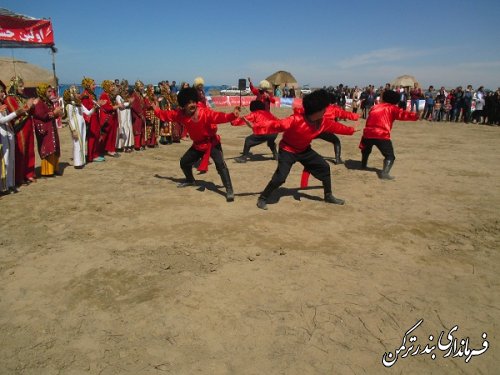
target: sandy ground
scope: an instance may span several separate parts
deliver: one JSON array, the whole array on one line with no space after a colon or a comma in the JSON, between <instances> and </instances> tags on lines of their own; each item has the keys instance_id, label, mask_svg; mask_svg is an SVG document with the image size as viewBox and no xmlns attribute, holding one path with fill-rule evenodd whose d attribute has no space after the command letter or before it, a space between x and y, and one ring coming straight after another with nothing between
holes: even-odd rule
<instances>
[{"instance_id":1,"label":"sandy ground","mask_svg":"<svg viewBox=\"0 0 500 375\"><path fill-rule=\"evenodd\" d=\"M83 171L72 168L69 131L61 129L63 177L44 179L0 200L1 223L0 258L0 374L386 374L498 374L500 306L499 280L500 128L475 125L421 122L394 124L393 137L397 159L392 172L397 180L388 182L376 178L383 159L376 149L369 160L370 171L358 170L360 133L342 138L344 165L331 167L335 195L347 200L344 207L323 203L321 185L313 178L309 190L298 190L301 168L297 164L283 187L275 194L267 212L255 208L256 199L276 168L265 145L255 147L253 160L243 165L234 162L250 129L219 126L236 194L235 203L226 203L220 179L213 165L207 174L199 176L200 188L177 189L175 184L182 176L177 161L190 145L188 141L88 165ZM478 351L466 364L464 356L442 358L447 351L436 349L431 353L402 358L401 342L406 332L422 318L422 324L407 336L418 336L415 346L436 345L439 334L444 331L443 345L448 343L447 334L456 324L455 341L469 337L468 347ZM318 139L312 146L326 157L333 157L332 145ZM389 370L381 364L384 353L400 351L398 360ZM489 349L479 356L485 332Z\"/></svg>"}]
</instances>

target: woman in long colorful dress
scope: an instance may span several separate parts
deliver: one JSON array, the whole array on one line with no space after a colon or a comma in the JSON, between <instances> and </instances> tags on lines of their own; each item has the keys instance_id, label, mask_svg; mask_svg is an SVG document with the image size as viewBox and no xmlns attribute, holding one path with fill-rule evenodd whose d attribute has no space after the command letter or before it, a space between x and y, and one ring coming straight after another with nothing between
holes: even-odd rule
<instances>
[{"instance_id":1,"label":"woman in long colorful dress","mask_svg":"<svg viewBox=\"0 0 500 375\"><path fill-rule=\"evenodd\" d=\"M35 168L35 154L33 124L31 118L27 113L18 117L11 122L16 134L15 161L15 181L17 186L24 184L28 184L36 181ZM16 76L11 79L10 84L7 90L8 95L5 102L8 108L8 112L11 113L25 106L27 98L24 94L24 82L21 77Z\"/></svg>"},{"instance_id":2,"label":"woman in long colorful dress","mask_svg":"<svg viewBox=\"0 0 500 375\"><path fill-rule=\"evenodd\" d=\"M40 99L34 108L32 115L34 128L37 141L39 155L41 159L41 176L46 177L52 177L60 174L59 169L60 145L57 127L55 119L62 115L62 107L55 108L51 99L54 95L54 89L49 85L44 83L37 87L37 94Z\"/></svg>"},{"instance_id":3,"label":"woman in long colorful dress","mask_svg":"<svg viewBox=\"0 0 500 375\"><path fill-rule=\"evenodd\" d=\"M18 191L15 185L15 134L14 129L10 122L15 119L15 118L24 114L33 106L33 99L29 99L24 107L18 109L14 112L7 114L7 106L4 102L6 98L6 85L0 80L0 163L1 167L0 190L0 194L14 193Z\"/></svg>"},{"instance_id":4,"label":"woman in long colorful dress","mask_svg":"<svg viewBox=\"0 0 500 375\"><path fill-rule=\"evenodd\" d=\"M153 148L158 146L157 136L159 132L159 119L155 116L154 111L154 106L156 105L157 99L155 95L153 85L148 84L146 90L146 95L144 100L145 104L146 133L146 147Z\"/></svg>"},{"instance_id":5,"label":"woman in long colorful dress","mask_svg":"<svg viewBox=\"0 0 500 375\"><path fill-rule=\"evenodd\" d=\"M86 122L88 131L87 134L87 162L101 162L105 161L103 144L101 142L101 127L99 119L98 111L94 111L91 116L83 115ZM86 76L82 81L82 86L84 90L81 96L82 105L89 111L93 108L97 100L95 92L96 85L94 80Z\"/></svg>"},{"instance_id":6,"label":"woman in long colorful dress","mask_svg":"<svg viewBox=\"0 0 500 375\"><path fill-rule=\"evenodd\" d=\"M134 143L131 114L129 98L129 89L127 80L122 80L120 84L119 92L116 98L116 103L122 105L124 108L119 108L118 113L118 121L119 127L116 148L117 146L117 151L123 151L127 153L132 152L133 150Z\"/></svg>"},{"instance_id":7,"label":"woman in long colorful dress","mask_svg":"<svg viewBox=\"0 0 500 375\"><path fill-rule=\"evenodd\" d=\"M86 124L83 116L91 116L96 110L96 105L90 110L83 106L81 100L81 95L75 85L64 91L63 96L64 102L66 103L65 112L68 119L69 128L71 132L73 147L73 166L77 169L82 169L86 163L86 152L87 148L86 141Z\"/></svg>"},{"instance_id":8,"label":"woman in long colorful dress","mask_svg":"<svg viewBox=\"0 0 500 375\"><path fill-rule=\"evenodd\" d=\"M160 121L160 137L161 135L160 143L165 144L179 143L180 141L183 130L183 125L176 122L166 121ZM170 85L163 83L161 86L161 100L159 101L159 105L160 109L165 110L174 110L178 108L177 95L171 92Z\"/></svg>"},{"instance_id":9,"label":"woman in long colorful dress","mask_svg":"<svg viewBox=\"0 0 500 375\"><path fill-rule=\"evenodd\" d=\"M104 146L104 149L108 156L115 157L121 156L116 151L116 147L118 128L118 121L117 108L123 108L123 104L117 104L115 99L118 93L118 89L114 82L110 80L104 80L101 85L104 91L101 94L99 99L105 103L100 106L99 116L101 127L101 140Z\"/></svg>"}]
</instances>

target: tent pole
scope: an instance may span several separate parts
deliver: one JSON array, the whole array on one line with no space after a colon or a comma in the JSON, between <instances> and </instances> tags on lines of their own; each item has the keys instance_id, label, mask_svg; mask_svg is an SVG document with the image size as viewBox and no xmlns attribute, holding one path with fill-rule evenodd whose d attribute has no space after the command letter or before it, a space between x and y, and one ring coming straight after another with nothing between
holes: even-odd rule
<instances>
[{"instance_id":1,"label":"tent pole","mask_svg":"<svg viewBox=\"0 0 500 375\"><path fill-rule=\"evenodd\" d=\"M58 51L54 48L56 47L51 47L52 61L52 67L54 80L56 87L58 97L59 95L59 83L56 75L55 62L55 52Z\"/></svg>"}]
</instances>

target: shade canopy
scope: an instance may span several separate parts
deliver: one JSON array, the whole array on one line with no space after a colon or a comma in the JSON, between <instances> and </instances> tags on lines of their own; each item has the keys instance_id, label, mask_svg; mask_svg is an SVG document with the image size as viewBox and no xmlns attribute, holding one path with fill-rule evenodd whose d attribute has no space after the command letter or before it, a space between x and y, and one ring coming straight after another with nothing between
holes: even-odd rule
<instances>
[{"instance_id":1,"label":"shade canopy","mask_svg":"<svg viewBox=\"0 0 500 375\"><path fill-rule=\"evenodd\" d=\"M10 11L4 8L0 8L0 47L9 48L54 48L54 35L51 21L46 19L37 19L32 17L19 14Z\"/></svg>"},{"instance_id":2,"label":"shade canopy","mask_svg":"<svg viewBox=\"0 0 500 375\"><path fill-rule=\"evenodd\" d=\"M409 87L413 88L415 83L419 86L420 86L419 82L416 79L416 78L410 75L403 75L398 77L392 81L391 85L396 87L397 86Z\"/></svg>"},{"instance_id":3,"label":"shade canopy","mask_svg":"<svg viewBox=\"0 0 500 375\"><path fill-rule=\"evenodd\" d=\"M297 81L293 75L289 72L285 71L278 71L266 78L266 80L270 82L272 85L277 86L284 86L285 82L288 86L293 87L297 86Z\"/></svg>"},{"instance_id":4,"label":"shade canopy","mask_svg":"<svg viewBox=\"0 0 500 375\"><path fill-rule=\"evenodd\" d=\"M7 86L13 76L18 75L24 80L25 87L35 87L42 83L48 83L56 87L54 76L52 72L41 67L20 60L16 60L8 57L0 57L0 78Z\"/></svg>"}]
</instances>

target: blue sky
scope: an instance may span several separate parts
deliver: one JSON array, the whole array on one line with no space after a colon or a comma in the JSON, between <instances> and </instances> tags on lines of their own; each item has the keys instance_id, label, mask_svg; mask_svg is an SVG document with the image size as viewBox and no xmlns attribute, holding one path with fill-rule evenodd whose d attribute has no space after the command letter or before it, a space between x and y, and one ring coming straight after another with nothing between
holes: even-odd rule
<instances>
[{"instance_id":1,"label":"blue sky","mask_svg":"<svg viewBox=\"0 0 500 375\"><path fill-rule=\"evenodd\" d=\"M300 84L309 84L315 87L342 84L363 86L369 84L382 85L403 74L412 74L425 86L430 85L452 87L469 84L495 89L500 86L500 29L497 25L500 17L500 0L473 0L407 1L403 0L357 1L260 1L161 1L153 0L131 3L124 1L99 1L35 0L25 1L1 0L0 7L38 18L52 18L56 47L56 70L61 83L80 82L83 76L89 76L100 82L105 79L125 78L132 82L139 78L147 83L155 83L163 79L192 82L196 76L202 76L209 85L236 84L239 78L251 77L256 83L278 70L290 70ZM0 56L12 56L51 69L51 57L48 50L3 49Z\"/></svg>"}]
</instances>

